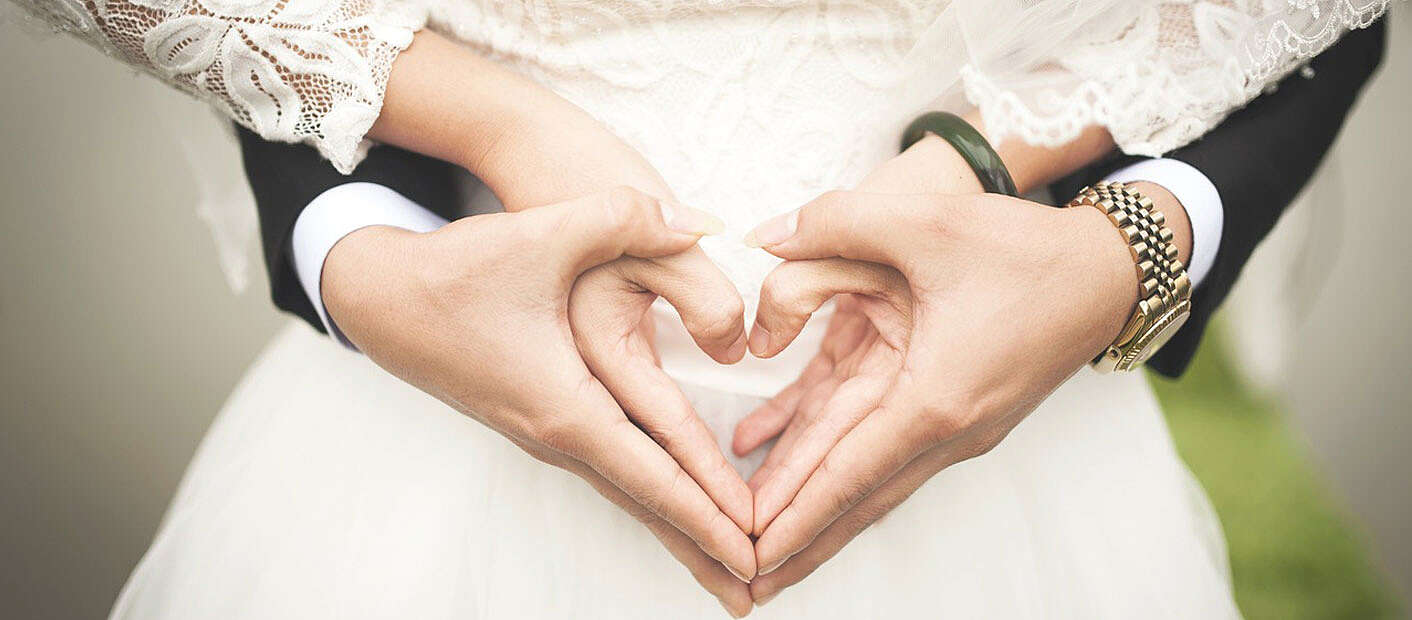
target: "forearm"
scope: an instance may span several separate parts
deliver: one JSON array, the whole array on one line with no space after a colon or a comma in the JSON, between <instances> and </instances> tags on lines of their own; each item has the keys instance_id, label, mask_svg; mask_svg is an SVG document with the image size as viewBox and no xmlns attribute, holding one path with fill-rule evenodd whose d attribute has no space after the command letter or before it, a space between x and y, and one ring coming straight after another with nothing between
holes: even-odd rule
<instances>
[{"instance_id":1,"label":"forearm","mask_svg":"<svg viewBox=\"0 0 1412 620\"><path fill-rule=\"evenodd\" d=\"M468 169L485 183L510 211L556 202L619 185L629 185L661 197L671 196L664 181L641 157L590 115L553 92L451 40L424 29L394 64L382 112L369 135L375 139L455 163Z\"/></svg>"}]
</instances>

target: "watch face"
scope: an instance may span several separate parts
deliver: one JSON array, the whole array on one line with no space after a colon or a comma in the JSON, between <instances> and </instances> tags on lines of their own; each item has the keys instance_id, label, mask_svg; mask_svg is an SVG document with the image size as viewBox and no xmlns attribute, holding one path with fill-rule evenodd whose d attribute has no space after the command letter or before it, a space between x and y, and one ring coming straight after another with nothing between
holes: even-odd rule
<instances>
[{"instance_id":1,"label":"watch face","mask_svg":"<svg viewBox=\"0 0 1412 620\"><path fill-rule=\"evenodd\" d=\"M1147 342L1137 359L1137 363L1144 363L1158 351L1173 337L1189 318L1190 314L1189 304L1184 304L1170 312L1154 325L1147 338Z\"/></svg>"}]
</instances>

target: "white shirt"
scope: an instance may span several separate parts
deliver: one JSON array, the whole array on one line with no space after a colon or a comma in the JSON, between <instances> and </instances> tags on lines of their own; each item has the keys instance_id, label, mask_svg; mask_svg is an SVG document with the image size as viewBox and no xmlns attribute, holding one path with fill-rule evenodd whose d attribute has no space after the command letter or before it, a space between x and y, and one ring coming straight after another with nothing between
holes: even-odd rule
<instances>
[{"instance_id":1,"label":"white shirt","mask_svg":"<svg viewBox=\"0 0 1412 620\"><path fill-rule=\"evenodd\" d=\"M364 227L378 225L391 226L415 232L428 232L444 226L448 221L385 186L363 182L355 182L334 187L315 197L297 218L292 234L292 257L299 280L329 334L347 347L355 349L329 317L322 300L320 284L324 262L334 245L345 236ZM1212 267L1221 240L1223 220L1223 206L1217 189L1205 175L1185 162L1169 159L1150 159L1123 168L1106 177L1106 181L1125 182L1147 181L1162 186L1172 193L1186 210L1193 234L1192 253L1188 273L1194 287L1198 286Z\"/></svg>"}]
</instances>

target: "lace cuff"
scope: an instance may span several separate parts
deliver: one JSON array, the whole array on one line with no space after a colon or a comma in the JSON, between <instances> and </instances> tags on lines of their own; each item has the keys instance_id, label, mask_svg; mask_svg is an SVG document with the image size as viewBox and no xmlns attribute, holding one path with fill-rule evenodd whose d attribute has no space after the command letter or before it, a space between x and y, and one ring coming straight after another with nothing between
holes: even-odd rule
<instances>
[{"instance_id":1,"label":"lace cuff","mask_svg":"<svg viewBox=\"0 0 1412 620\"><path fill-rule=\"evenodd\" d=\"M70 32L134 66L215 105L227 115L268 140L311 143L340 171L348 174L366 154L369 143L365 137L380 112L391 64L425 22L425 9L411 0L15 0L18 4L59 30Z\"/></svg>"},{"instance_id":2,"label":"lace cuff","mask_svg":"<svg viewBox=\"0 0 1412 620\"><path fill-rule=\"evenodd\" d=\"M1015 51L1003 47L975 59L961 71L967 96L979 109L995 139L1014 134L1028 143L1053 146L1069 141L1088 125L1107 126L1119 147L1127 153L1155 157L1189 143L1338 40L1349 29L1367 27L1387 10L1391 0L1163 0L1140 5L1110 6L1111 11L1081 14L1077 9L1060 15L1038 11L1025 17L1045 23L1048 31L1065 30L1064 50L1016 62Z\"/></svg>"}]
</instances>

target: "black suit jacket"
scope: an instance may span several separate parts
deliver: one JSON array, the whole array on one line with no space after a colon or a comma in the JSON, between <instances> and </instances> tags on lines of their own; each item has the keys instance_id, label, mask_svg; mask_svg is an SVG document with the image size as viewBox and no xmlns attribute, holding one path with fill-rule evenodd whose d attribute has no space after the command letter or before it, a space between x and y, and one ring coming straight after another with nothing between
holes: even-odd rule
<instances>
[{"instance_id":1,"label":"black suit jacket","mask_svg":"<svg viewBox=\"0 0 1412 620\"><path fill-rule=\"evenodd\" d=\"M1367 29L1352 32L1311 62L1315 74L1310 79L1297 74L1283 80L1275 92L1263 95L1196 142L1166 156L1187 162L1204 173L1215 184L1224 205L1223 235L1213 268L1193 296L1193 313L1187 324L1147 365L1168 376L1179 376L1190 362L1209 319L1230 290L1248 258L1322 161L1360 90L1383 59L1385 39L1385 21L1380 20ZM272 296L277 307L298 315L320 332L324 330L316 310L305 295L295 273L289 239L297 217L315 196L342 183L365 181L384 185L450 220L458 216L462 203L459 177L464 173L451 164L388 146L376 147L352 175L341 175L308 146L268 142L239 127L246 174L256 199ZM1115 154L1066 178L1053 186L1055 196L1068 196L1135 159Z\"/></svg>"}]
</instances>

